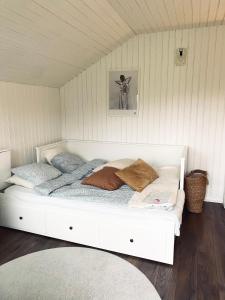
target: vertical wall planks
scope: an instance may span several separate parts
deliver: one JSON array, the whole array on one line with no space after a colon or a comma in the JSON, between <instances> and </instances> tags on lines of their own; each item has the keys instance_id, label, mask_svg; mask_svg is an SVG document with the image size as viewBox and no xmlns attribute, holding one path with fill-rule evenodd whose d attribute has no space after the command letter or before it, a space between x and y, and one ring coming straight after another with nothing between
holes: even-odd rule
<instances>
[{"instance_id":1,"label":"vertical wall planks","mask_svg":"<svg viewBox=\"0 0 225 300\"><path fill-rule=\"evenodd\" d=\"M55 88L50 88L10 83L0 82L0 149L7 148L12 149L12 162L13 166L35 161L35 156L34 147L40 145L53 142L61 139L61 108L60 103L59 90ZM68 103L70 99L66 96L70 89L65 88L61 90L63 104L64 103ZM65 126L65 118L64 114L68 112L64 106L63 108L63 116L64 124ZM64 132L67 131L67 127L64 126ZM73 126L73 122L69 119L72 126Z\"/></svg>"},{"instance_id":2,"label":"vertical wall planks","mask_svg":"<svg viewBox=\"0 0 225 300\"><path fill-rule=\"evenodd\" d=\"M143 142L167 144L187 144L189 148L189 169L200 168L208 170L210 181L208 189L207 199L213 201L222 201L224 185L225 169L224 155L220 154L225 152L225 143L224 139L225 133L225 59L223 54L225 50L225 26L216 26L212 27L197 28L139 35L133 38L89 68L61 89L63 115L63 138L70 138L132 142ZM112 69L135 69L139 70L139 111L137 117L130 116L126 117L112 117L108 115L108 71ZM178 67L174 64L174 55L176 47L188 47L188 61L186 66ZM82 102L83 111L79 108ZM198 22L197 14L194 21ZM85 99L88 92L88 100ZM86 84L88 80L88 89Z\"/></svg>"}]
</instances>

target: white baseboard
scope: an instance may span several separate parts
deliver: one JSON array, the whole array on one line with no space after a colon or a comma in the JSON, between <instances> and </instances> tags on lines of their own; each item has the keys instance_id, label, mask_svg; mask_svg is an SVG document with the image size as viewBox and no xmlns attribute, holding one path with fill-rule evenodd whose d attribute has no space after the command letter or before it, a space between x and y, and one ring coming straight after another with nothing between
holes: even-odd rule
<instances>
[{"instance_id":1,"label":"white baseboard","mask_svg":"<svg viewBox=\"0 0 225 300\"><path fill-rule=\"evenodd\" d=\"M223 203L223 200L219 200L221 199L217 200L219 199L207 198L209 197L205 198L204 202L205 201L206 202L219 203Z\"/></svg>"}]
</instances>

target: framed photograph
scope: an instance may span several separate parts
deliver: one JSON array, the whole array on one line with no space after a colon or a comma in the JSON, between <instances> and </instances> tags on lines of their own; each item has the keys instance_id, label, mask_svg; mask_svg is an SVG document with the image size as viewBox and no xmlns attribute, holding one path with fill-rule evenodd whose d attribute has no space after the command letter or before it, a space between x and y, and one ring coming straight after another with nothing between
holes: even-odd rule
<instances>
[{"instance_id":1,"label":"framed photograph","mask_svg":"<svg viewBox=\"0 0 225 300\"><path fill-rule=\"evenodd\" d=\"M136 115L138 106L138 71L134 70L130 71L122 71L109 71L109 100L108 102L110 115Z\"/></svg>"}]
</instances>

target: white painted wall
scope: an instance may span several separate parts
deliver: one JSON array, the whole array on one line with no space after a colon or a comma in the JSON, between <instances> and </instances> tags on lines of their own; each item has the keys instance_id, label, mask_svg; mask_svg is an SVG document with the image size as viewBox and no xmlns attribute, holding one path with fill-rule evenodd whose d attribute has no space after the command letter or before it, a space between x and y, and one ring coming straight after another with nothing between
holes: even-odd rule
<instances>
[{"instance_id":1,"label":"white painted wall","mask_svg":"<svg viewBox=\"0 0 225 300\"><path fill-rule=\"evenodd\" d=\"M95 64L61 88L60 92L62 101L63 138L71 138L89 140L144 142L164 144L185 144L189 146L189 169L199 168L206 169L209 173L210 184L208 188L207 200L218 202L222 202L224 186L225 162L224 156L225 148L225 26L213 27L172 31L141 35L131 39ZM137 67L139 71L139 113L137 117L112 117L107 114L108 84L107 75L109 69L133 69ZM175 67L174 62L174 52L177 47L188 47L188 64L184 67Z\"/></svg>"},{"instance_id":2,"label":"white painted wall","mask_svg":"<svg viewBox=\"0 0 225 300\"><path fill-rule=\"evenodd\" d=\"M34 146L56 141L61 138L61 112L59 90L55 88L50 88L17 84L12 83L0 82L0 149L7 148L12 149L12 162L14 166L33 161L34 159Z\"/></svg>"}]
</instances>

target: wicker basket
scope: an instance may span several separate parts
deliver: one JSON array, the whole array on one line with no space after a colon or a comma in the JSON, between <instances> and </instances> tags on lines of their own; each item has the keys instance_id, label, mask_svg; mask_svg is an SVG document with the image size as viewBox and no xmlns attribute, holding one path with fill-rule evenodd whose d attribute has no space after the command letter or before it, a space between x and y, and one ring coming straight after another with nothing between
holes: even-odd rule
<instances>
[{"instance_id":1,"label":"wicker basket","mask_svg":"<svg viewBox=\"0 0 225 300\"><path fill-rule=\"evenodd\" d=\"M202 212L203 202L205 197L206 191L206 185L208 184L207 173L206 171L200 170L192 170L185 178L185 187L186 205L189 212L197 213L201 213Z\"/></svg>"}]
</instances>

